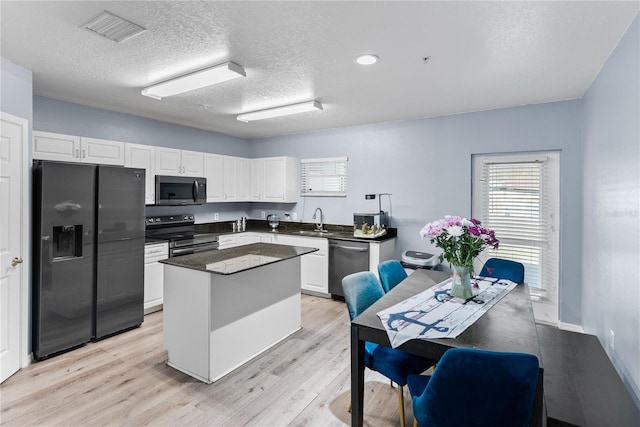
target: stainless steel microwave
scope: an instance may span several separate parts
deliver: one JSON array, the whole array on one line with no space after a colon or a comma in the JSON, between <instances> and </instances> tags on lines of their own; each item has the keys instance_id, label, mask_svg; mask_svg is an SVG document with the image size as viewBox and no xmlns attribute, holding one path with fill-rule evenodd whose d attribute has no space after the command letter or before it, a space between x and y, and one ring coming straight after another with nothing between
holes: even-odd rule
<instances>
[{"instance_id":1,"label":"stainless steel microwave","mask_svg":"<svg viewBox=\"0 0 640 427\"><path fill-rule=\"evenodd\" d=\"M206 203L206 178L200 177L191 177L171 176L155 175L155 201L156 205L161 205L165 206L174 205L194 205Z\"/></svg>"}]
</instances>

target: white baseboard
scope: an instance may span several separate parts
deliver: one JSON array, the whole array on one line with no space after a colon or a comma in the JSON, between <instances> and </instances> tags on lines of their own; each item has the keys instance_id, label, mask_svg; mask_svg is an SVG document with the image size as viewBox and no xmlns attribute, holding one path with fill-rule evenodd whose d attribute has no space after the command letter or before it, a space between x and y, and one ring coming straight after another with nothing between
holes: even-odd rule
<instances>
[{"instance_id":1,"label":"white baseboard","mask_svg":"<svg viewBox=\"0 0 640 427\"><path fill-rule=\"evenodd\" d=\"M584 330L581 325L573 324L569 323L559 322L558 326L560 330L565 330L580 333L585 333Z\"/></svg>"}]
</instances>

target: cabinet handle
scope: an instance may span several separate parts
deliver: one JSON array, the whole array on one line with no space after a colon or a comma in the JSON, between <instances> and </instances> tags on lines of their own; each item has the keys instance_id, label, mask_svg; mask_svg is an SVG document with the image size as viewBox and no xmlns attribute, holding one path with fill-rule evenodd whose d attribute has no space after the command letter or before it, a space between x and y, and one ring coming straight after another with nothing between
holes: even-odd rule
<instances>
[{"instance_id":1,"label":"cabinet handle","mask_svg":"<svg viewBox=\"0 0 640 427\"><path fill-rule=\"evenodd\" d=\"M79 158L79 151L77 148L75 151L75 158Z\"/></svg>"},{"instance_id":2,"label":"cabinet handle","mask_svg":"<svg viewBox=\"0 0 640 427\"><path fill-rule=\"evenodd\" d=\"M86 158L86 150L82 150L82 158Z\"/></svg>"}]
</instances>

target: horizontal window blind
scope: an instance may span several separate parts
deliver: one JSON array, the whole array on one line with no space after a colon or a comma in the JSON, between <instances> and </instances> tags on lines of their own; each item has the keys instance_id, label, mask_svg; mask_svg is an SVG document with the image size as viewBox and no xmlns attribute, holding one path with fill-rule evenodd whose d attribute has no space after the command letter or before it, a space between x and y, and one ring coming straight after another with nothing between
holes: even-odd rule
<instances>
[{"instance_id":1,"label":"horizontal window blind","mask_svg":"<svg viewBox=\"0 0 640 427\"><path fill-rule=\"evenodd\" d=\"M301 159L301 196L323 196L346 197L347 187L347 157L341 157L337 158Z\"/></svg>"},{"instance_id":2,"label":"horizontal window blind","mask_svg":"<svg viewBox=\"0 0 640 427\"><path fill-rule=\"evenodd\" d=\"M558 317L559 233L559 152L555 151L540 152L473 155L473 214L486 226L494 230L500 244L497 250L484 251L478 265L490 257L506 259L522 263L525 268L525 281L528 285L534 306L535 320L556 325Z\"/></svg>"},{"instance_id":3,"label":"horizontal window blind","mask_svg":"<svg viewBox=\"0 0 640 427\"><path fill-rule=\"evenodd\" d=\"M543 291L546 283L557 283L557 263L552 261L557 255L549 243L551 226L550 221L552 208L551 204L547 161L530 161L503 163L484 162L483 167L483 204L482 215L484 224L495 231L501 242L500 248L494 256L519 262L525 265L525 281L532 288Z\"/></svg>"},{"instance_id":4,"label":"horizontal window blind","mask_svg":"<svg viewBox=\"0 0 640 427\"><path fill-rule=\"evenodd\" d=\"M515 239L528 241L533 245L538 245L546 241L546 217L543 213L545 200L542 189L545 172L544 162L534 162L530 163L484 163L484 197L483 216L486 226L494 230L501 240Z\"/></svg>"}]
</instances>

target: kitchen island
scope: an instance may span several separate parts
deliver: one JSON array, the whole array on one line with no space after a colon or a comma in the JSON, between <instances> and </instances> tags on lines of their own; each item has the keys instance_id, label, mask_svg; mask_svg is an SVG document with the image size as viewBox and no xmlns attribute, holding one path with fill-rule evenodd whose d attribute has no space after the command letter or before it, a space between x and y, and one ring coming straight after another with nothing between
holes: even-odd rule
<instances>
[{"instance_id":1,"label":"kitchen island","mask_svg":"<svg viewBox=\"0 0 640 427\"><path fill-rule=\"evenodd\" d=\"M161 261L164 265L164 300L163 343L168 352L168 365L206 383L211 383L240 366L301 328L300 273L300 256L317 251L313 248L262 243L256 243L238 247L180 256Z\"/></svg>"}]
</instances>

